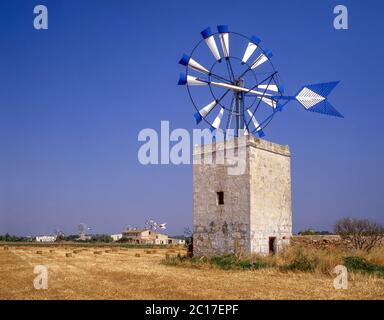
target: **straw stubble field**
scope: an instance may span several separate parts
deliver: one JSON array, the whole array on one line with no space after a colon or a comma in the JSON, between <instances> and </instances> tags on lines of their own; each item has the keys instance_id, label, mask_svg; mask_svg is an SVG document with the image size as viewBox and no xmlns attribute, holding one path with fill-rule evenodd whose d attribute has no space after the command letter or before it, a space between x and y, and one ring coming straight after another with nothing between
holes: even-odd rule
<instances>
[{"instance_id":1,"label":"straw stubble field","mask_svg":"<svg viewBox=\"0 0 384 320\"><path fill-rule=\"evenodd\" d=\"M332 277L317 273L291 272L281 272L275 269L267 269L248 271L223 270L208 268L196 269L165 265L161 263L166 255L185 254L184 249L172 250L166 249L106 248L94 247L80 248L76 246L51 246L47 247L31 246L0 246L0 299L384 299L384 279L357 274L350 275L348 290L334 290ZM48 290L36 290L33 285L33 280L36 276L33 271L35 265L45 265L48 269Z\"/></svg>"}]
</instances>

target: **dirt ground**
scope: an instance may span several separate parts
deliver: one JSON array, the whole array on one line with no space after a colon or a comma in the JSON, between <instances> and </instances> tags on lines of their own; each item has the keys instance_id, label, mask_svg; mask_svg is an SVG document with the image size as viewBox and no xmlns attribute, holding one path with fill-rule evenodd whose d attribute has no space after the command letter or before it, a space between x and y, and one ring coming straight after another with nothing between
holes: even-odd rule
<instances>
[{"instance_id":1,"label":"dirt ground","mask_svg":"<svg viewBox=\"0 0 384 320\"><path fill-rule=\"evenodd\" d=\"M71 246L64 247L54 246L47 247L29 246L0 246L0 299L384 299L384 279L355 274L349 274L349 287L346 291L333 289L333 278L325 275L297 272L282 272L272 269L266 269L254 271L226 271L214 269L193 269L160 264L166 253L174 254L178 251L168 253L168 249L156 249L155 253L145 253L146 249L116 248L111 251L106 248L90 247L78 253L73 253L79 247ZM48 290L36 290L33 285L33 279L37 276L33 272L35 265L45 265L48 269ZM72 257L66 257L66 253L72 253ZM101 250L101 254L93 253Z\"/></svg>"}]
</instances>

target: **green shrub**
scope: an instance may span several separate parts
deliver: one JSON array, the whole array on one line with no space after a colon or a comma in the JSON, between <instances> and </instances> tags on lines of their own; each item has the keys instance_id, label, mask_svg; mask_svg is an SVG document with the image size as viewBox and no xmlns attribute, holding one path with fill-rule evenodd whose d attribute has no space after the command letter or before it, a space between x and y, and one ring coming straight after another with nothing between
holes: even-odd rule
<instances>
[{"instance_id":1,"label":"green shrub","mask_svg":"<svg viewBox=\"0 0 384 320\"><path fill-rule=\"evenodd\" d=\"M208 266L213 266L223 270L255 270L264 268L271 267L271 265L261 260L257 259L241 259L232 254L227 255L208 257L194 257L190 258L183 256L184 257L166 256L162 262L163 264L175 266L181 266L200 267L205 265Z\"/></svg>"},{"instance_id":2,"label":"green shrub","mask_svg":"<svg viewBox=\"0 0 384 320\"><path fill-rule=\"evenodd\" d=\"M282 269L287 270L295 271L312 272L314 271L318 263L317 259L312 259L303 253L303 252L299 251L291 262L285 265L284 265Z\"/></svg>"},{"instance_id":3,"label":"green shrub","mask_svg":"<svg viewBox=\"0 0 384 320\"><path fill-rule=\"evenodd\" d=\"M241 261L240 260L239 265L242 269L247 269L256 270L266 268L271 266L267 263L263 261Z\"/></svg>"},{"instance_id":4,"label":"green shrub","mask_svg":"<svg viewBox=\"0 0 384 320\"><path fill-rule=\"evenodd\" d=\"M347 268L349 271L360 272L371 274L376 274L382 277L384 277L384 266L371 263L364 259L364 258L356 256L349 256L344 258L344 263Z\"/></svg>"},{"instance_id":5,"label":"green shrub","mask_svg":"<svg viewBox=\"0 0 384 320\"><path fill-rule=\"evenodd\" d=\"M224 255L222 256L214 256L210 258L210 260L211 264L215 265L221 269L226 270L232 269L235 267L237 260L235 256L233 255Z\"/></svg>"}]
</instances>

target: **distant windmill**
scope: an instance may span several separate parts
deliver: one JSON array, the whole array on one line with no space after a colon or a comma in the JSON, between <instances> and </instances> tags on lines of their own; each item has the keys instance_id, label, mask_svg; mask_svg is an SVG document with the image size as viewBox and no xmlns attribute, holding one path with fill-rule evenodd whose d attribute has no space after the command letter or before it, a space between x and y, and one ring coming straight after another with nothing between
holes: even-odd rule
<instances>
[{"instance_id":1,"label":"distant windmill","mask_svg":"<svg viewBox=\"0 0 384 320\"><path fill-rule=\"evenodd\" d=\"M80 240L86 240L86 235L87 231L91 230L90 226L89 228L85 223L80 223L78 226L79 236Z\"/></svg>"},{"instance_id":2,"label":"distant windmill","mask_svg":"<svg viewBox=\"0 0 384 320\"><path fill-rule=\"evenodd\" d=\"M132 225L128 224L124 227L124 231L129 231L133 229Z\"/></svg>"},{"instance_id":3,"label":"distant windmill","mask_svg":"<svg viewBox=\"0 0 384 320\"><path fill-rule=\"evenodd\" d=\"M166 229L166 224L168 223L160 223L162 224L157 223L154 219L150 218L151 219L147 219L145 223L145 228L151 230L156 231L158 229Z\"/></svg>"},{"instance_id":4,"label":"distant windmill","mask_svg":"<svg viewBox=\"0 0 384 320\"><path fill-rule=\"evenodd\" d=\"M159 224L159 228L162 229L166 229L166 224L168 223L161 223L163 224Z\"/></svg>"},{"instance_id":5,"label":"distant windmill","mask_svg":"<svg viewBox=\"0 0 384 320\"><path fill-rule=\"evenodd\" d=\"M64 238L65 235L63 231L57 228L54 230L54 234L56 238L56 239L60 239Z\"/></svg>"}]
</instances>

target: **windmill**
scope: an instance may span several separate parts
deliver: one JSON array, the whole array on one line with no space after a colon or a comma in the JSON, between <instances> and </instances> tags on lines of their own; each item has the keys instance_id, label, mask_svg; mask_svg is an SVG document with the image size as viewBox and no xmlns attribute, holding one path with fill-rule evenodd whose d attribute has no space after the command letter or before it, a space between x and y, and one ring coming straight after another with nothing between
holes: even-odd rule
<instances>
[{"instance_id":1,"label":"windmill","mask_svg":"<svg viewBox=\"0 0 384 320\"><path fill-rule=\"evenodd\" d=\"M186 72L181 74L178 83L180 85L186 85L192 103L196 109L195 117L197 125L204 120L210 127L212 131L220 129L227 133L229 129L233 129L236 135L257 134L260 138L265 135L264 130L278 112L282 111L288 102L295 101L306 110L338 117L344 117L328 102L328 96L339 81L301 86L295 95L287 95L271 60L273 52L260 46L261 40L255 36L248 37L239 33L230 31L227 25L219 25L215 34L209 27L201 32L202 39L193 49L189 55L184 54L179 63L186 67ZM202 87L206 87L205 92L200 91ZM220 51L216 39L220 44Z\"/></svg>"},{"instance_id":2,"label":"windmill","mask_svg":"<svg viewBox=\"0 0 384 320\"><path fill-rule=\"evenodd\" d=\"M59 240L63 239L65 236L64 232L60 229L58 228L57 227L54 231L55 238Z\"/></svg>"},{"instance_id":3,"label":"windmill","mask_svg":"<svg viewBox=\"0 0 384 320\"><path fill-rule=\"evenodd\" d=\"M193 254L197 256L221 255L225 253L241 252L254 253L265 255L282 251L290 242L292 235L291 177L290 168L291 155L289 146L252 138L243 146L235 145L232 150L243 150L244 161L237 164L246 163L246 167L231 180L229 172L223 168L231 168L234 162L225 148L217 147L216 141L212 142L215 148L196 148L194 156L213 159L220 153L229 160L217 165L201 161L193 166ZM330 82L303 86L294 94L287 94L281 82L280 76L272 61L272 51L262 48L260 39L255 36L248 37L239 33L230 31L228 26L220 25L214 33L209 27L201 32L202 38L188 55L184 54L179 63L187 69L180 76L178 84L186 86L191 100L196 110L194 115L197 124L204 122L208 124L211 130L224 132L225 137L246 135L263 137L266 128L278 113L284 110L287 104L295 102L305 110L338 117L344 117L328 102L328 96L339 82Z\"/></svg>"},{"instance_id":4,"label":"windmill","mask_svg":"<svg viewBox=\"0 0 384 320\"><path fill-rule=\"evenodd\" d=\"M87 231L91 230L90 226L89 228L85 223L81 223L78 225L79 239L82 240L86 240L87 238Z\"/></svg>"},{"instance_id":5,"label":"windmill","mask_svg":"<svg viewBox=\"0 0 384 320\"><path fill-rule=\"evenodd\" d=\"M145 221L145 229L152 230L152 231L156 231L158 229L166 229L166 224L168 223L157 223L154 219L150 218Z\"/></svg>"}]
</instances>

